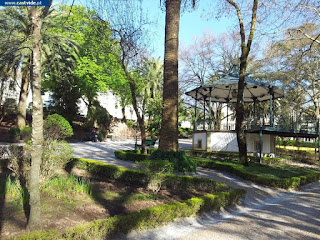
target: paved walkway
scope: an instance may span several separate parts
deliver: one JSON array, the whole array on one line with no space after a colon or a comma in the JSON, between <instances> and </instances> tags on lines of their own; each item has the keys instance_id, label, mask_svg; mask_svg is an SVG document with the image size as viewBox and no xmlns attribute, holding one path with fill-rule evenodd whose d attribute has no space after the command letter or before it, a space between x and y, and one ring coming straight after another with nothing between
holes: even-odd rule
<instances>
[{"instance_id":1,"label":"paved walkway","mask_svg":"<svg viewBox=\"0 0 320 240\"><path fill-rule=\"evenodd\" d=\"M117 237L117 239L190 239L190 240L201 239L320 239L320 182L307 185L298 191L288 191L277 189L271 189L254 184L228 174L208 169L198 168L197 171L199 177L205 177L225 183L235 188L245 189L247 193L246 197L240 201L239 205L222 211L218 213L209 213L196 218L190 217L178 222L174 222L167 225L143 232L134 231L130 232L127 236ZM89 142L75 143L71 144L75 152L75 157L80 157L99 160L110 164L128 168L135 168L135 164L130 162L115 159L114 154L115 150L134 148L134 141L123 141L119 142L109 142L95 143ZM191 149L191 140L180 140L180 149Z\"/></svg>"}]
</instances>

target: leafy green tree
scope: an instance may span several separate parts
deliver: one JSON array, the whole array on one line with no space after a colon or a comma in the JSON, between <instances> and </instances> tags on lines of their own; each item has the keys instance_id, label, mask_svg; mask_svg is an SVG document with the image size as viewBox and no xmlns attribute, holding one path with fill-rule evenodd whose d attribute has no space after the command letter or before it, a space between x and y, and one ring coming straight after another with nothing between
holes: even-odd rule
<instances>
[{"instance_id":1,"label":"leafy green tree","mask_svg":"<svg viewBox=\"0 0 320 240\"><path fill-rule=\"evenodd\" d=\"M71 8L67 6L62 6L59 11L71 11L69 16L62 15L58 22L62 22L71 29L61 28L62 33L71 37L71 39L77 43L79 47L79 56L74 67L70 68L74 70L73 74L69 74L70 71L64 71L69 75L57 74L62 71L57 71L55 75L50 74L46 85L48 89L52 90L56 108L67 113L73 106L76 106L79 98L83 99L88 107L88 117L95 115L91 111L97 107L95 104L99 93L101 93L112 90L122 96L123 89L123 74L117 59L118 55L118 49L116 41L113 38L109 23L103 20L93 11L89 10L82 6L76 5ZM63 86L64 91L62 94L58 86ZM73 117L78 108L74 107ZM61 68L64 69L69 67L66 66ZM88 122L92 122L89 118Z\"/></svg>"}]
</instances>

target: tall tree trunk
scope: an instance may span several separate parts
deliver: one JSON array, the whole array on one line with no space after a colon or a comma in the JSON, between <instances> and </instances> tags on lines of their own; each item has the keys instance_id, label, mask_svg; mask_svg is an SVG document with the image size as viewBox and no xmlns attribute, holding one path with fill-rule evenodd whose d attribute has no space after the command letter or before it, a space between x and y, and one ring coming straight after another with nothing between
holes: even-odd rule
<instances>
[{"instance_id":1,"label":"tall tree trunk","mask_svg":"<svg viewBox=\"0 0 320 240\"><path fill-rule=\"evenodd\" d=\"M147 125L149 126L152 124L153 116L152 118L152 113L153 112L149 111L148 116L148 121Z\"/></svg>"},{"instance_id":2,"label":"tall tree trunk","mask_svg":"<svg viewBox=\"0 0 320 240\"><path fill-rule=\"evenodd\" d=\"M239 155L240 161L243 165L247 166L248 165L247 154L247 148L245 131L244 112L244 104L243 99L244 85L246 66L246 59L241 59L243 58L241 55L240 60L241 58L240 69L240 73L238 85L238 92L236 108L236 124L235 129L237 134L237 138L239 151Z\"/></svg>"},{"instance_id":3,"label":"tall tree trunk","mask_svg":"<svg viewBox=\"0 0 320 240\"><path fill-rule=\"evenodd\" d=\"M40 229L41 225L41 215L40 192L39 180L40 178L40 167L42 158L43 130L43 104L41 96L41 35L42 19L39 12L36 7L28 7L29 18L31 23L32 34L33 42L32 63L31 67L32 95L32 142L30 178L30 184L29 188L30 194L30 213L28 221L28 229L32 230L36 229Z\"/></svg>"},{"instance_id":4,"label":"tall tree trunk","mask_svg":"<svg viewBox=\"0 0 320 240\"><path fill-rule=\"evenodd\" d=\"M166 14L165 37L165 45L164 68L163 95L162 122L161 121L160 138L159 149L163 150L172 151L179 151L178 138L178 64L179 30L180 14L181 0L166 0Z\"/></svg>"},{"instance_id":5,"label":"tall tree trunk","mask_svg":"<svg viewBox=\"0 0 320 240\"><path fill-rule=\"evenodd\" d=\"M122 106L121 109L123 118L122 116L122 122L124 122L125 124L126 120L125 107L126 106Z\"/></svg>"},{"instance_id":6,"label":"tall tree trunk","mask_svg":"<svg viewBox=\"0 0 320 240\"><path fill-rule=\"evenodd\" d=\"M27 98L29 82L30 70L29 66L26 66L23 71L21 82L21 87L19 99L18 108L17 121L17 125L19 129L23 129L26 125L26 114L27 102Z\"/></svg>"},{"instance_id":7,"label":"tall tree trunk","mask_svg":"<svg viewBox=\"0 0 320 240\"><path fill-rule=\"evenodd\" d=\"M133 80L130 74L127 70L126 66L125 65L123 60L121 63L121 64L124 71L128 80L129 85L132 99L132 105L136 114L141 134L141 152L145 154L147 153L146 142L146 132L145 130L144 115L142 111L141 114L140 114L137 103L136 89L136 85L134 79Z\"/></svg>"},{"instance_id":8,"label":"tall tree trunk","mask_svg":"<svg viewBox=\"0 0 320 240\"><path fill-rule=\"evenodd\" d=\"M0 123L1 123L4 117L4 106L2 106L2 101L4 93L4 86L6 78L4 76L1 80L0 96L0 114L1 112Z\"/></svg>"},{"instance_id":9,"label":"tall tree trunk","mask_svg":"<svg viewBox=\"0 0 320 240\"><path fill-rule=\"evenodd\" d=\"M251 21L250 31L247 42L246 44L246 37L244 24L241 12L239 6L232 0L225 0L235 8L239 22L241 42L240 70L238 85L237 101L236 108L236 129L240 160L243 165L248 166L247 149L245 130L244 115L244 108L243 95L245 84L245 79L247 64L248 57L250 50L252 42L255 29L256 17L258 5L258 0L253 0L252 12Z\"/></svg>"}]
</instances>

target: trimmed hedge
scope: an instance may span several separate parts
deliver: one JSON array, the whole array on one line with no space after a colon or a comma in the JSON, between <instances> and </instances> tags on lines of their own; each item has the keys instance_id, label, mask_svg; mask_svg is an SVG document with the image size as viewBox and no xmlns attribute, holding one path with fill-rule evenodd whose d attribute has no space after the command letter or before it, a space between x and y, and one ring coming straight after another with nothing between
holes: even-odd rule
<instances>
[{"instance_id":1,"label":"trimmed hedge","mask_svg":"<svg viewBox=\"0 0 320 240\"><path fill-rule=\"evenodd\" d=\"M294 140L285 140L277 139L276 141L276 145L286 146L290 146L305 147L313 148L315 147L315 143L313 142L302 142L304 141L299 142ZM317 145L318 147L318 142Z\"/></svg>"},{"instance_id":2,"label":"trimmed hedge","mask_svg":"<svg viewBox=\"0 0 320 240\"><path fill-rule=\"evenodd\" d=\"M116 232L127 233L134 229L139 230L143 230L156 227L160 224L163 224L171 222L175 219L181 217L187 217L206 211L218 210L222 207L227 206L239 200L240 197L244 194L244 190L235 190L231 192L221 192L214 195L210 194L202 197L192 198L185 201L174 203L166 204L159 206L152 207L136 212L130 213L126 215L119 215L103 220L98 220L88 224L70 229L62 236L66 239L105 239L106 236Z\"/></svg>"},{"instance_id":3,"label":"trimmed hedge","mask_svg":"<svg viewBox=\"0 0 320 240\"><path fill-rule=\"evenodd\" d=\"M166 160L172 163L173 163L173 170L176 172L181 172L185 173L190 172L196 172L196 165L194 161L190 158L185 155L185 152L181 151L169 151L157 150L152 153L150 157L150 160Z\"/></svg>"},{"instance_id":4,"label":"trimmed hedge","mask_svg":"<svg viewBox=\"0 0 320 240\"><path fill-rule=\"evenodd\" d=\"M295 177L287 178L270 177L256 174L247 171L239 166L239 167L234 164L226 162L219 162L210 160L194 158L195 162L196 161L198 166L200 167L225 171L233 174L242 178L259 184L273 187L277 187L286 189L295 188L302 185L320 180L320 172L316 172L305 175Z\"/></svg>"},{"instance_id":5,"label":"trimmed hedge","mask_svg":"<svg viewBox=\"0 0 320 240\"><path fill-rule=\"evenodd\" d=\"M188 217L200 213L208 211L217 210L237 202L245 194L245 190L232 189L226 185L209 179L186 176L177 176L165 174L164 177L165 179L164 184L168 187L183 189L192 188L204 188L212 190L213 192L220 191L213 194L209 194L201 197L193 198L180 202L172 203L148 208L137 212L133 212L126 215L118 215L102 220L96 220L92 222L69 229L63 233L56 231L41 231L33 232L14 238L19 240L54 239L106 239L107 236L117 233L127 233L132 230L143 230L155 227L172 221L179 217ZM109 165L96 161L84 159L74 159L67 168L71 168L75 166L86 170L90 173L98 174L98 176L132 183L132 181L141 184L145 184L148 178L148 174L140 171L130 170Z\"/></svg>"},{"instance_id":6,"label":"trimmed hedge","mask_svg":"<svg viewBox=\"0 0 320 240\"><path fill-rule=\"evenodd\" d=\"M129 161L133 161L133 162L137 161L141 161L146 160L150 158L150 154L141 154L141 150L122 150L118 151L115 151L114 153L116 157L117 158L121 160Z\"/></svg>"},{"instance_id":7,"label":"trimmed hedge","mask_svg":"<svg viewBox=\"0 0 320 240\"><path fill-rule=\"evenodd\" d=\"M56 231L51 231L47 232L43 231L39 231L17 237L16 240L57 239L66 239L70 240L75 239L106 239L107 235L118 233L127 233L132 230L144 230L156 227L159 225L171 222L177 218L182 217L188 217L200 213L213 210L216 211L223 207L230 205L236 202L245 194L245 190L233 190L230 192L220 192L216 194L209 194L202 197L192 198L181 202L166 204L160 206L150 207L141 211L130 213L126 215L118 215L102 220L96 220L92 222L69 229L64 233L60 233Z\"/></svg>"},{"instance_id":8,"label":"trimmed hedge","mask_svg":"<svg viewBox=\"0 0 320 240\"><path fill-rule=\"evenodd\" d=\"M150 174L142 171L123 168L110 165L98 161L86 159L81 159L74 158L70 163L69 161L67 168L77 167L85 170L93 176L100 178L117 180L127 184L133 184L139 186L146 187L149 182L150 178ZM195 177L186 175L179 175L163 174L164 178L163 186L174 189L193 189L202 190L207 189L213 192L222 191L226 191L230 190L230 187L222 183L211 180L211 179Z\"/></svg>"},{"instance_id":9,"label":"trimmed hedge","mask_svg":"<svg viewBox=\"0 0 320 240\"><path fill-rule=\"evenodd\" d=\"M187 150L183 150L186 154L186 156L195 157L205 158L209 158L215 160L233 161L237 161L239 159L239 155L238 153L222 152L211 152L201 151ZM251 161L255 161L259 160L257 157L253 156L248 156L248 159Z\"/></svg>"}]
</instances>

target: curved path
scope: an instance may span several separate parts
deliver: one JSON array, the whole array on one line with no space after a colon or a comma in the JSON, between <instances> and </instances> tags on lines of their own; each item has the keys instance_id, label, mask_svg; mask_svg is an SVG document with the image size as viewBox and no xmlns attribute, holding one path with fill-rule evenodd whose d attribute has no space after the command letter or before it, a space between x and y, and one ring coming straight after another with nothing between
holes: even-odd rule
<instances>
[{"instance_id":1,"label":"curved path","mask_svg":"<svg viewBox=\"0 0 320 240\"><path fill-rule=\"evenodd\" d=\"M277 189L272 189L260 186L233 176L227 173L201 168L197 168L198 177L205 177L225 183L232 187L237 188L245 189L247 192L245 199L241 200L238 206L223 210L218 213L210 213L194 218L192 217L183 219L158 228L142 232L134 231L130 232L127 236L117 236L116 239L188 239L192 240L201 239L310 239L320 239L320 182L309 184L303 187L298 191L289 191ZM75 152L75 157L80 157L99 160L110 164L128 168L135 168L135 164L130 162L115 159L114 154L115 150L134 148L134 141L112 141L99 143L85 142L71 144ZM191 149L191 140L180 140L180 149Z\"/></svg>"}]
</instances>

